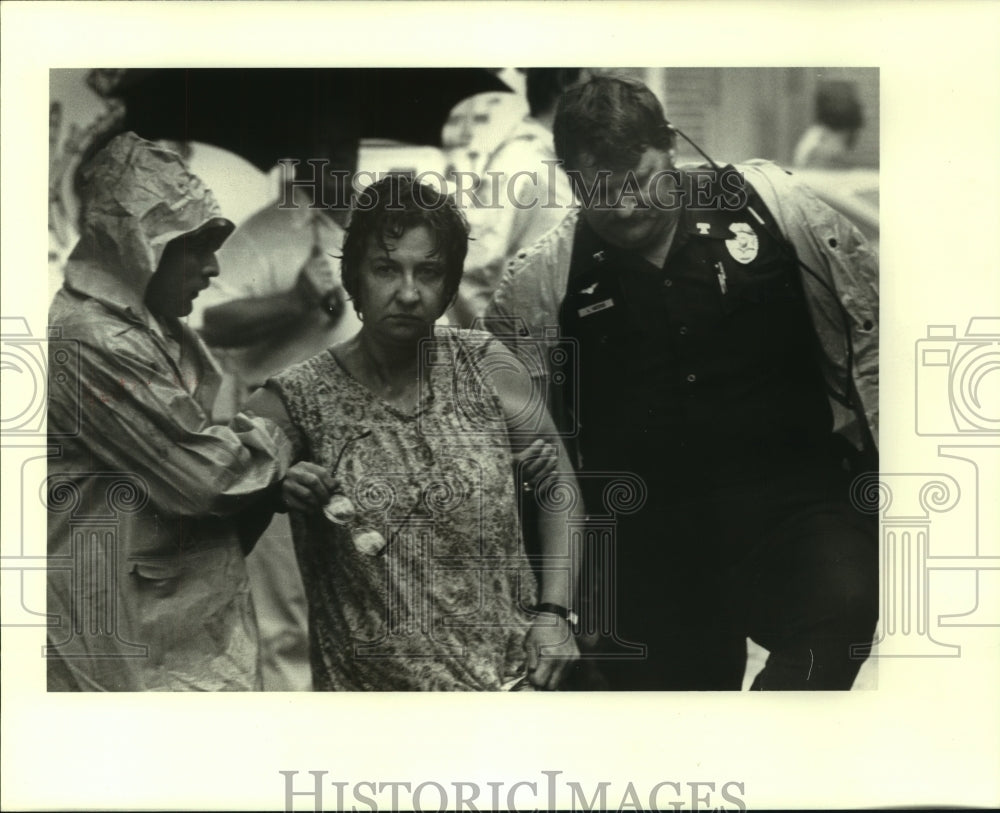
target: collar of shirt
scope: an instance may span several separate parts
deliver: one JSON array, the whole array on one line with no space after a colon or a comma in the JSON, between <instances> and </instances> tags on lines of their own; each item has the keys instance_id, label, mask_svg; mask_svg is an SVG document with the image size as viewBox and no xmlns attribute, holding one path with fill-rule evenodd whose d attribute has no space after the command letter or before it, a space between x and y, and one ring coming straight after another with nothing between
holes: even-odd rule
<instances>
[{"instance_id":1,"label":"collar of shirt","mask_svg":"<svg viewBox=\"0 0 1000 813\"><path fill-rule=\"evenodd\" d=\"M133 326L143 328L156 339L174 363L179 364L183 356L183 333L178 324L176 334L169 326L156 318L134 290L123 283L120 275L103 268L97 263L89 261L72 261L67 265L65 287L76 294L93 299ZM129 328L122 327L122 333Z\"/></svg>"},{"instance_id":2,"label":"collar of shirt","mask_svg":"<svg viewBox=\"0 0 1000 813\"><path fill-rule=\"evenodd\" d=\"M633 269L639 271L659 270L639 253L623 249L607 242L594 232L584 217L580 217L577 226L577 232L574 248L574 255L579 258L579 267L573 270L581 275L581 281L584 275L598 280L611 273L619 273L626 269ZM679 227L669 254L673 254L682 230Z\"/></svg>"},{"instance_id":3,"label":"collar of shirt","mask_svg":"<svg viewBox=\"0 0 1000 813\"><path fill-rule=\"evenodd\" d=\"M699 185L696 180L697 176L693 170L681 170L684 181L683 187L684 191L682 219L675 244L682 246L691 237L704 237L727 240L735 237L729 226L745 217L747 199L739 208L727 207L720 188L709 185ZM729 173L739 173L732 165L727 165L719 170L719 176ZM698 173L701 177L708 178L709 167L699 166ZM747 194L754 194L748 183L745 187ZM733 190L727 190L731 195Z\"/></svg>"}]
</instances>

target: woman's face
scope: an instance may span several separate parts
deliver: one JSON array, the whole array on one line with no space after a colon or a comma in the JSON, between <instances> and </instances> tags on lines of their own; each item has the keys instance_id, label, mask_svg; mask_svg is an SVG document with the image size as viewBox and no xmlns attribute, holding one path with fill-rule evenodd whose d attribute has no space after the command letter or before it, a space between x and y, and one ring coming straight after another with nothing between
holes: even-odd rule
<instances>
[{"instance_id":1,"label":"woman's face","mask_svg":"<svg viewBox=\"0 0 1000 813\"><path fill-rule=\"evenodd\" d=\"M387 251L372 237L360 268L359 281L359 302L365 330L395 344L415 342L429 333L433 325L449 305L445 294L447 271L444 259L434 254L435 245L430 230L424 226L417 226L405 232L396 240L385 240Z\"/></svg>"}]
</instances>

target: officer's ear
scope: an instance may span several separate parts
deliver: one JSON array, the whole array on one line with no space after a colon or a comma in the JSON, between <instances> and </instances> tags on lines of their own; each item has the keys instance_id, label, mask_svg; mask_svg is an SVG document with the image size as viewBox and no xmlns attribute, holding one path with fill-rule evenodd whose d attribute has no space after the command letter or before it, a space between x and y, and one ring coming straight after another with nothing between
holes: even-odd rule
<instances>
[{"instance_id":1,"label":"officer's ear","mask_svg":"<svg viewBox=\"0 0 1000 813\"><path fill-rule=\"evenodd\" d=\"M676 160L677 152L676 147L671 146L667 151L667 156L669 165L669 169L674 169L676 165Z\"/></svg>"}]
</instances>

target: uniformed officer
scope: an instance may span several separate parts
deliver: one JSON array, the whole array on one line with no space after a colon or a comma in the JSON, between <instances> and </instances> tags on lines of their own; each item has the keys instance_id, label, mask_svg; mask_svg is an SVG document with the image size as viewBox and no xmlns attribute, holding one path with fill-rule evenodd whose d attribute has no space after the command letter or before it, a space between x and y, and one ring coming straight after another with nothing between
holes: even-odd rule
<instances>
[{"instance_id":1,"label":"uniformed officer","mask_svg":"<svg viewBox=\"0 0 1000 813\"><path fill-rule=\"evenodd\" d=\"M554 124L555 145L582 204L579 212L525 254L507 276L488 312L494 327L515 316L536 332L556 317L562 338L576 342L577 368L577 402L558 406L575 421L583 487L617 471L639 476L647 489L644 508L618 516L611 603L618 651L601 665L613 689L739 689L744 674L747 635L771 651L754 687L771 689L850 688L872 639L877 613L877 554L875 525L851 506L842 435L834 434L834 408L854 407L853 436L873 447L877 404L876 263L854 227L800 189L774 177L774 167L724 168L686 172L674 168L675 136L652 92L635 80L599 76L569 90L560 101ZM851 289L852 313L839 306L841 290ZM585 494L590 511L601 495Z\"/></svg>"}]
</instances>

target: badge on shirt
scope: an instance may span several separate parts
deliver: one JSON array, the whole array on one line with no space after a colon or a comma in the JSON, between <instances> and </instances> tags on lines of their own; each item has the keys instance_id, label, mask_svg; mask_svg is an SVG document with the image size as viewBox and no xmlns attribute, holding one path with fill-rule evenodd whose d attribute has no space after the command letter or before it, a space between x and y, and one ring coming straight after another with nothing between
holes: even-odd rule
<instances>
[{"instance_id":1,"label":"badge on shirt","mask_svg":"<svg viewBox=\"0 0 1000 813\"><path fill-rule=\"evenodd\" d=\"M734 223L729 226L730 231L736 236L732 239L726 240L725 244L731 256L738 262L742 264L749 264L757 257L759 249L759 243L757 235L747 223Z\"/></svg>"}]
</instances>

